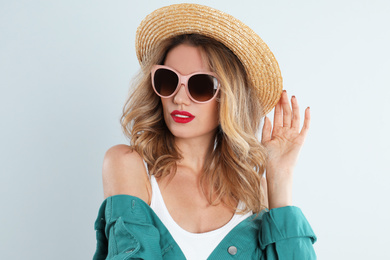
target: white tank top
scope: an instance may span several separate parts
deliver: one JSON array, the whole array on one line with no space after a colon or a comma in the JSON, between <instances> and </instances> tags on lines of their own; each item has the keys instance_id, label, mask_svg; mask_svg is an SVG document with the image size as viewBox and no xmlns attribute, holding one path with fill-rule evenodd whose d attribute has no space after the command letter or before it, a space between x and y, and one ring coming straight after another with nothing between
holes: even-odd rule
<instances>
[{"instance_id":1,"label":"white tank top","mask_svg":"<svg viewBox=\"0 0 390 260\"><path fill-rule=\"evenodd\" d=\"M165 204L156 179L154 176L150 176L152 191L151 205L150 206L166 227L184 254L187 260L205 260L228 233L243 220L252 215L252 211L244 215L235 213L230 221L222 227L215 230L203 233L192 233L185 230L176 223L171 216ZM240 200L238 205L238 209L243 209L244 205ZM146 164L145 162L146 170L147 168Z\"/></svg>"}]
</instances>

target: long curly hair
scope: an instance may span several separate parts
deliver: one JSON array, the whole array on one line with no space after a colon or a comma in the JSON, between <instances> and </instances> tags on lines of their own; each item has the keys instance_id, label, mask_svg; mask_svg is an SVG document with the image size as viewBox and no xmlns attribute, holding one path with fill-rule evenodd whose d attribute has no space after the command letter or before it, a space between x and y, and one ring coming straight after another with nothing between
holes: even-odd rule
<instances>
[{"instance_id":1,"label":"long curly hair","mask_svg":"<svg viewBox=\"0 0 390 260\"><path fill-rule=\"evenodd\" d=\"M222 202L233 210L237 210L236 206L227 201L244 201L246 208L239 213L253 212L258 214L266 205L261 185L262 176L264 172L267 156L266 150L256 136L263 116L260 100L247 79L245 69L237 57L226 47L221 43L208 37L196 34L176 36L159 44L143 62L140 71L133 81L133 90L125 104L121 120L122 130L130 140L130 146L146 161L150 173L158 178L167 176L176 172L177 168L176 162L182 158L175 144L174 137L165 124L161 100L153 91L150 74L151 68L154 64L163 64L168 52L175 47L183 43L200 48L207 61L210 68L217 75L221 85L218 99L219 103L219 124L214 143L210 147L200 180L201 186L211 205L215 205Z\"/></svg>"}]
</instances>

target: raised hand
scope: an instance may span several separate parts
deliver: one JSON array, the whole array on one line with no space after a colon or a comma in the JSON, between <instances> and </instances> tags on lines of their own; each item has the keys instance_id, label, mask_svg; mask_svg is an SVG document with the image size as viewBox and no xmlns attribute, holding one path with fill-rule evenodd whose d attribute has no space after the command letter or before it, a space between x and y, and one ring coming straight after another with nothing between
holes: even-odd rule
<instances>
[{"instance_id":1,"label":"raised hand","mask_svg":"<svg viewBox=\"0 0 390 260\"><path fill-rule=\"evenodd\" d=\"M269 118L265 116L262 137L262 143L266 148L268 152L268 159L266 167L266 173L269 208L273 208L287 206L292 204L292 184L293 170L295 166L301 149L309 129L310 119L310 109L306 107L304 121L302 129L300 131L300 120L299 107L295 95L291 99L291 107L290 105L286 91L283 91L282 96L275 108L274 115L274 124L273 128Z\"/></svg>"}]
</instances>

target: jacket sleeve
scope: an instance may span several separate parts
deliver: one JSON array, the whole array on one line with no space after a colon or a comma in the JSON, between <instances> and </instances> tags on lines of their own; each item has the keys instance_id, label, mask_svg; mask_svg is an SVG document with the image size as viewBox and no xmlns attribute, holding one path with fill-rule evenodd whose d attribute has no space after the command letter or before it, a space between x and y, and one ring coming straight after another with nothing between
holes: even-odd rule
<instances>
[{"instance_id":1,"label":"jacket sleeve","mask_svg":"<svg viewBox=\"0 0 390 260\"><path fill-rule=\"evenodd\" d=\"M127 195L115 195L106 199L102 204L99 210L98 216L95 222L97 245L93 260L100 260L107 259L114 260L119 259L123 260L132 259L183 259L184 256L175 242L161 222L148 205L139 198Z\"/></svg>"},{"instance_id":2,"label":"jacket sleeve","mask_svg":"<svg viewBox=\"0 0 390 260\"><path fill-rule=\"evenodd\" d=\"M260 247L263 252L263 259L272 260L291 260L289 259L309 260L316 259L316 255L313 246L317 238L305 217L299 208L292 206L272 209L264 214L262 218L259 235Z\"/></svg>"}]
</instances>

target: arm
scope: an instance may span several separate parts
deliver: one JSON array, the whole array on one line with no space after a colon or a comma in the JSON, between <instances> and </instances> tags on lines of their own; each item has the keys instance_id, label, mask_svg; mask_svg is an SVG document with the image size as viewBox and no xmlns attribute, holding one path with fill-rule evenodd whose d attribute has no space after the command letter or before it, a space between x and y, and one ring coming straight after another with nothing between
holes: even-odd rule
<instances>
[{"instance_id":1,"label":"arm","mask_svg":"<svg viewBox=\"0 0 390 260\"><path fill-rule=\"evenodd\" d=\"M127 195L114 195L105 199L100 208L95 224L97 243L96 251L92 259L96 260L111 259L109 260L125 259L151 259L160 260L164 259L177 260L181 260L185 259L184 255L166 228L153 211L144 201L136 197Z\"/></svg>"},{"instance_id":2,"label":"arm","mask_svg":"<svg viewBox=\"0 0 390 260\"><path fill-rule=\"evenodd\" d=\"M112 147L106 152L103 163L103 171L102 171L104 195L105 198L112 196L121 194L130 195L140 198L148 204L150 204L151 190L149 179L142 159L138 153L126 145L117 145Z\"/></svg>"},{"instance_id":3,"label":"arm","mask_svg":"<svg viewBox=\"0 0 390 260\"><path fill-rule=\"evenodd\" d=\"M126 145L118 145L109 149L106 153L103 164L103 183L105 200L100 208L95 224L97 245L93 260L108 259L185 259L180 249L171 236L165 227L149 206L151 197L151 189L149 179L142 159L139 154Z\"/></svg>"},{"instance_id":4,"label":"arm","mask_svg":"<svg viewBox=\"0 0 390 260\"><path fill-rule=\"evenodd\" d=\"M263 215L262 218L259 235L260 247L263 252L263 259L270 260L291 260L295 259L304 260L311 260L316 259L316 255L312 245L317 239L308 222L299 208L291 206L272 209Z\"/></svg>"},{"instance_id":5,"label":"arm","mask_svg":"<svg viewBox=\"0 0 390 260\"><path fill-rule=\"evenodd\" d=\"M303 127L299 132L300 122L299 107L296 98L293 96L291 100L292 110L289 104L287 93L284 91L280 100L275 109L273 130L269 119L265 116L262 137L262 143L266 148L268 152L268 159L266 167L266 174L268 193L269 205L269 209L292 205L292 193L293 171L308 131L310 122L310 111L308 107L305 111L305 117Z\"/></svg>"},{"instance_id":6,"label":"arm","mask_svg":"<svg viewBox=\"0 0 390 260\"><path fill-rule=\"evenodd\" d=\"M134 254L138 254L145 249L139 234L155 234L156 238L159 237L152 223L143 223L146 218L142 215L148 216L147 210L143 211L140 209L147 209L147 204L143 205L140 201L148 203L150 199L149 190L150 185L144 164L141 157L127 145L118 145L111 148L106 152L103 163L103 181L104 195L106 199L99 210L99 214L95 223L97 246L94 259L114 259L114 257L120 255L128 257ZM135 205L141 205L135 209ZM156 243L151 243L151 245L156 245ZM140 212L143 214L134 214ZM148 241L148 245L152 241Z\"/></svg>"},{"instance_id":7,"label":"arm","mask_svg":"<svg viewBox=\"0 0 390 260\"><path fill-rule=\"evenodd\" d=\"M266 259L317 259L312 244L317 240L309 224L299 208L292 207L292 193L293 171L295 166L301 149L309 129L310 119L310 111L308 107L305 111L305 116L302 130L300 130L300 119L299 108L297 100L293 95L290 106L287 93L284 91L280 100L275 109L273 130L270 120L265 117L262 138L262 143L267 148L268 154L268 158L266 169L267 188L269 207L270 211L263 215L260 233L260 243Z\"/></svg>"}]
</instances>

